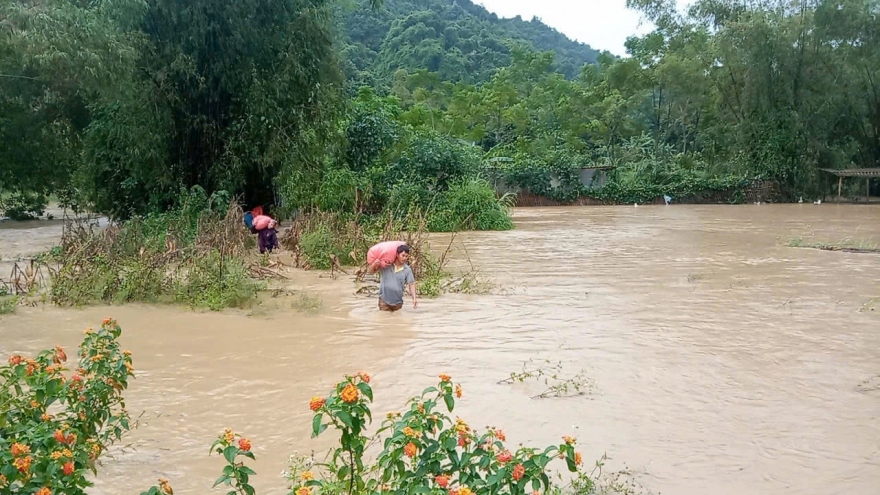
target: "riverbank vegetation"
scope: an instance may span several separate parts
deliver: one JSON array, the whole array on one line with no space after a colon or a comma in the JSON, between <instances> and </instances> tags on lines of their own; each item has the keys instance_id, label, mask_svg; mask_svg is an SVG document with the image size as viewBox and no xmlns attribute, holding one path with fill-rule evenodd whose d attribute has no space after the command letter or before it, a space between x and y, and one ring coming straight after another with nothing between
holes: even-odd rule
<instances>
[{"instance_id":1,"label":"riverbank vegetation","mask_svg":"<svg viewBox=\"0 0 880 495\"><path fill-rule=\"evenodd\" d=\"M616 57L569 40L538 20L500 19L468 0L452 2L305 0L190 1L183 10L177 0L95 2L53 1L34 3L9 2L0 7L4 21L0 49L0 210L17 219L42 212L50 195L65 206L97 212L118 220L168 212L180 204L180 192L201 186L209 196L221 192L240 199L245 209L261 204L280 217L319 210L372 214L421 207L431 230L512 228L496 191L520 191L564 202L586 196L605 202L645 202L667 194L676 200L745 201L747 188L759 180L777 185L779 199L820 197L829 187L820 169L876 166L880 156L880 104L876 89L880 68L876 0L757 2L699 0L681 11L670 0L630 0L629 6L640 11L657 29L627 41L628 57ZM580 171L585 168L603 169L591 179Z\"/></svg>"}]
</instances>

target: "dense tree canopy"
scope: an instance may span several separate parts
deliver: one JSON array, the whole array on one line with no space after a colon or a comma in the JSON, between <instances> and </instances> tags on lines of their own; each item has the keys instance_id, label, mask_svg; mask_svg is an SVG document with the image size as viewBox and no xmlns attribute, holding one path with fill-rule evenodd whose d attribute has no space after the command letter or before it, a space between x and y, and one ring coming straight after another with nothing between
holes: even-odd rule
<instances>
[{"instance_id":1,"label":"dense tree canopy","mask_svg":"<svg viewBox=\"0 0 880 495\"><path fill-rule=\"evenodd\" d=\"M570 40L536 20L500 19L468 0L190 0L4 1L0 16L0 208L13 216L41 210L50 195L120 218L168 209L193 186L242 198L245 205L363 211L417 207L461 211L454 201L484 202L488 179L560 200L589 195L616 201L642 201L664 194L685 196L707 190L734 190L753 178L775 181L788 198L816 196L828 188L821 168L880 167L880 3L876 0L698 0L682 13L670 0L629 0L657 27L652 33L627 40L628 57L618 58ZM601 191L583 186L577 172L595 164L614 168Z\"/></svg>"}]
</instances>

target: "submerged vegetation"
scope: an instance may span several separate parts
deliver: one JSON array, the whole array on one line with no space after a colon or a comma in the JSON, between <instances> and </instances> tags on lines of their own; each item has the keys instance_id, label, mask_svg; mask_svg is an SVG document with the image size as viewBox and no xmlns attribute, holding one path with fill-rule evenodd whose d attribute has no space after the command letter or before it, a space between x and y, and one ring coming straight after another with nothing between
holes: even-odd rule
<instances>
[{"instance_id":1,"label":"submerged vegetation","mask_svg":"<svg viewBox=\"0 0 880 495\"><path fill-rule=\"evenodd\" d=\"M837 242L827 242L805 241L801 238L794 238L789 241L788 247L808 248L832 251L840 251L858 253L880 253L880 246L875 242L864 240L851 239L847 238Z\"/></svg>"}]
</instances>

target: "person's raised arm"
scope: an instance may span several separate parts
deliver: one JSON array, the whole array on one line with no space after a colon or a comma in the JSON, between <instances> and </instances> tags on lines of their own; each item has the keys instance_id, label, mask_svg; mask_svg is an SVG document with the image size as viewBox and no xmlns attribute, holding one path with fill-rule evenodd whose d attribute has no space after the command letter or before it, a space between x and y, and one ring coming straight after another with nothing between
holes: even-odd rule
<instances>
[{"instance_id":1,"label":"person's raised arm","mask_svg":"<svg viewBox=\"0 0 880 495\"><path fill-rule=\"evenodd\" d=\"M377 259L374 263L368 265L368 270L366 271L370 274L374 273L380 269L383 268L382 264L382 260Z\"/></svg>"}]
</instances>

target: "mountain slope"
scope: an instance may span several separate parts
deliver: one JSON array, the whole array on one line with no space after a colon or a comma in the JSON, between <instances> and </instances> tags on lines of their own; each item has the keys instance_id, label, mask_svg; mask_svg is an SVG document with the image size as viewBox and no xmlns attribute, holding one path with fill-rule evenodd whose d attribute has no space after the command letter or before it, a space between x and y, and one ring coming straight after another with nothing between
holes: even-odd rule
<instances>
[{"instance_id":1,"label":"mountain slope","mask_svg":"<svg viewBox=\"0 0 880 495\"><path fill-rule=\"evenodd\" d=\"M497 68L505 66L510 62L510 47L520 45L542 51L553 51L555 55L555 68L570 78L576 76L583 65L595 62L598 52L588 45L574 41L538 20L525 21L520 18L503 19L468 0L385 0L385 6L377 11L364 4L351 4L340 12L343 52L347 65L346 69L349 79L365 82L390 80L396 70L404 69L410 72L425 70L438 73L441 80L473 83L486 81Z\"/></svg>"}]
</instances>

